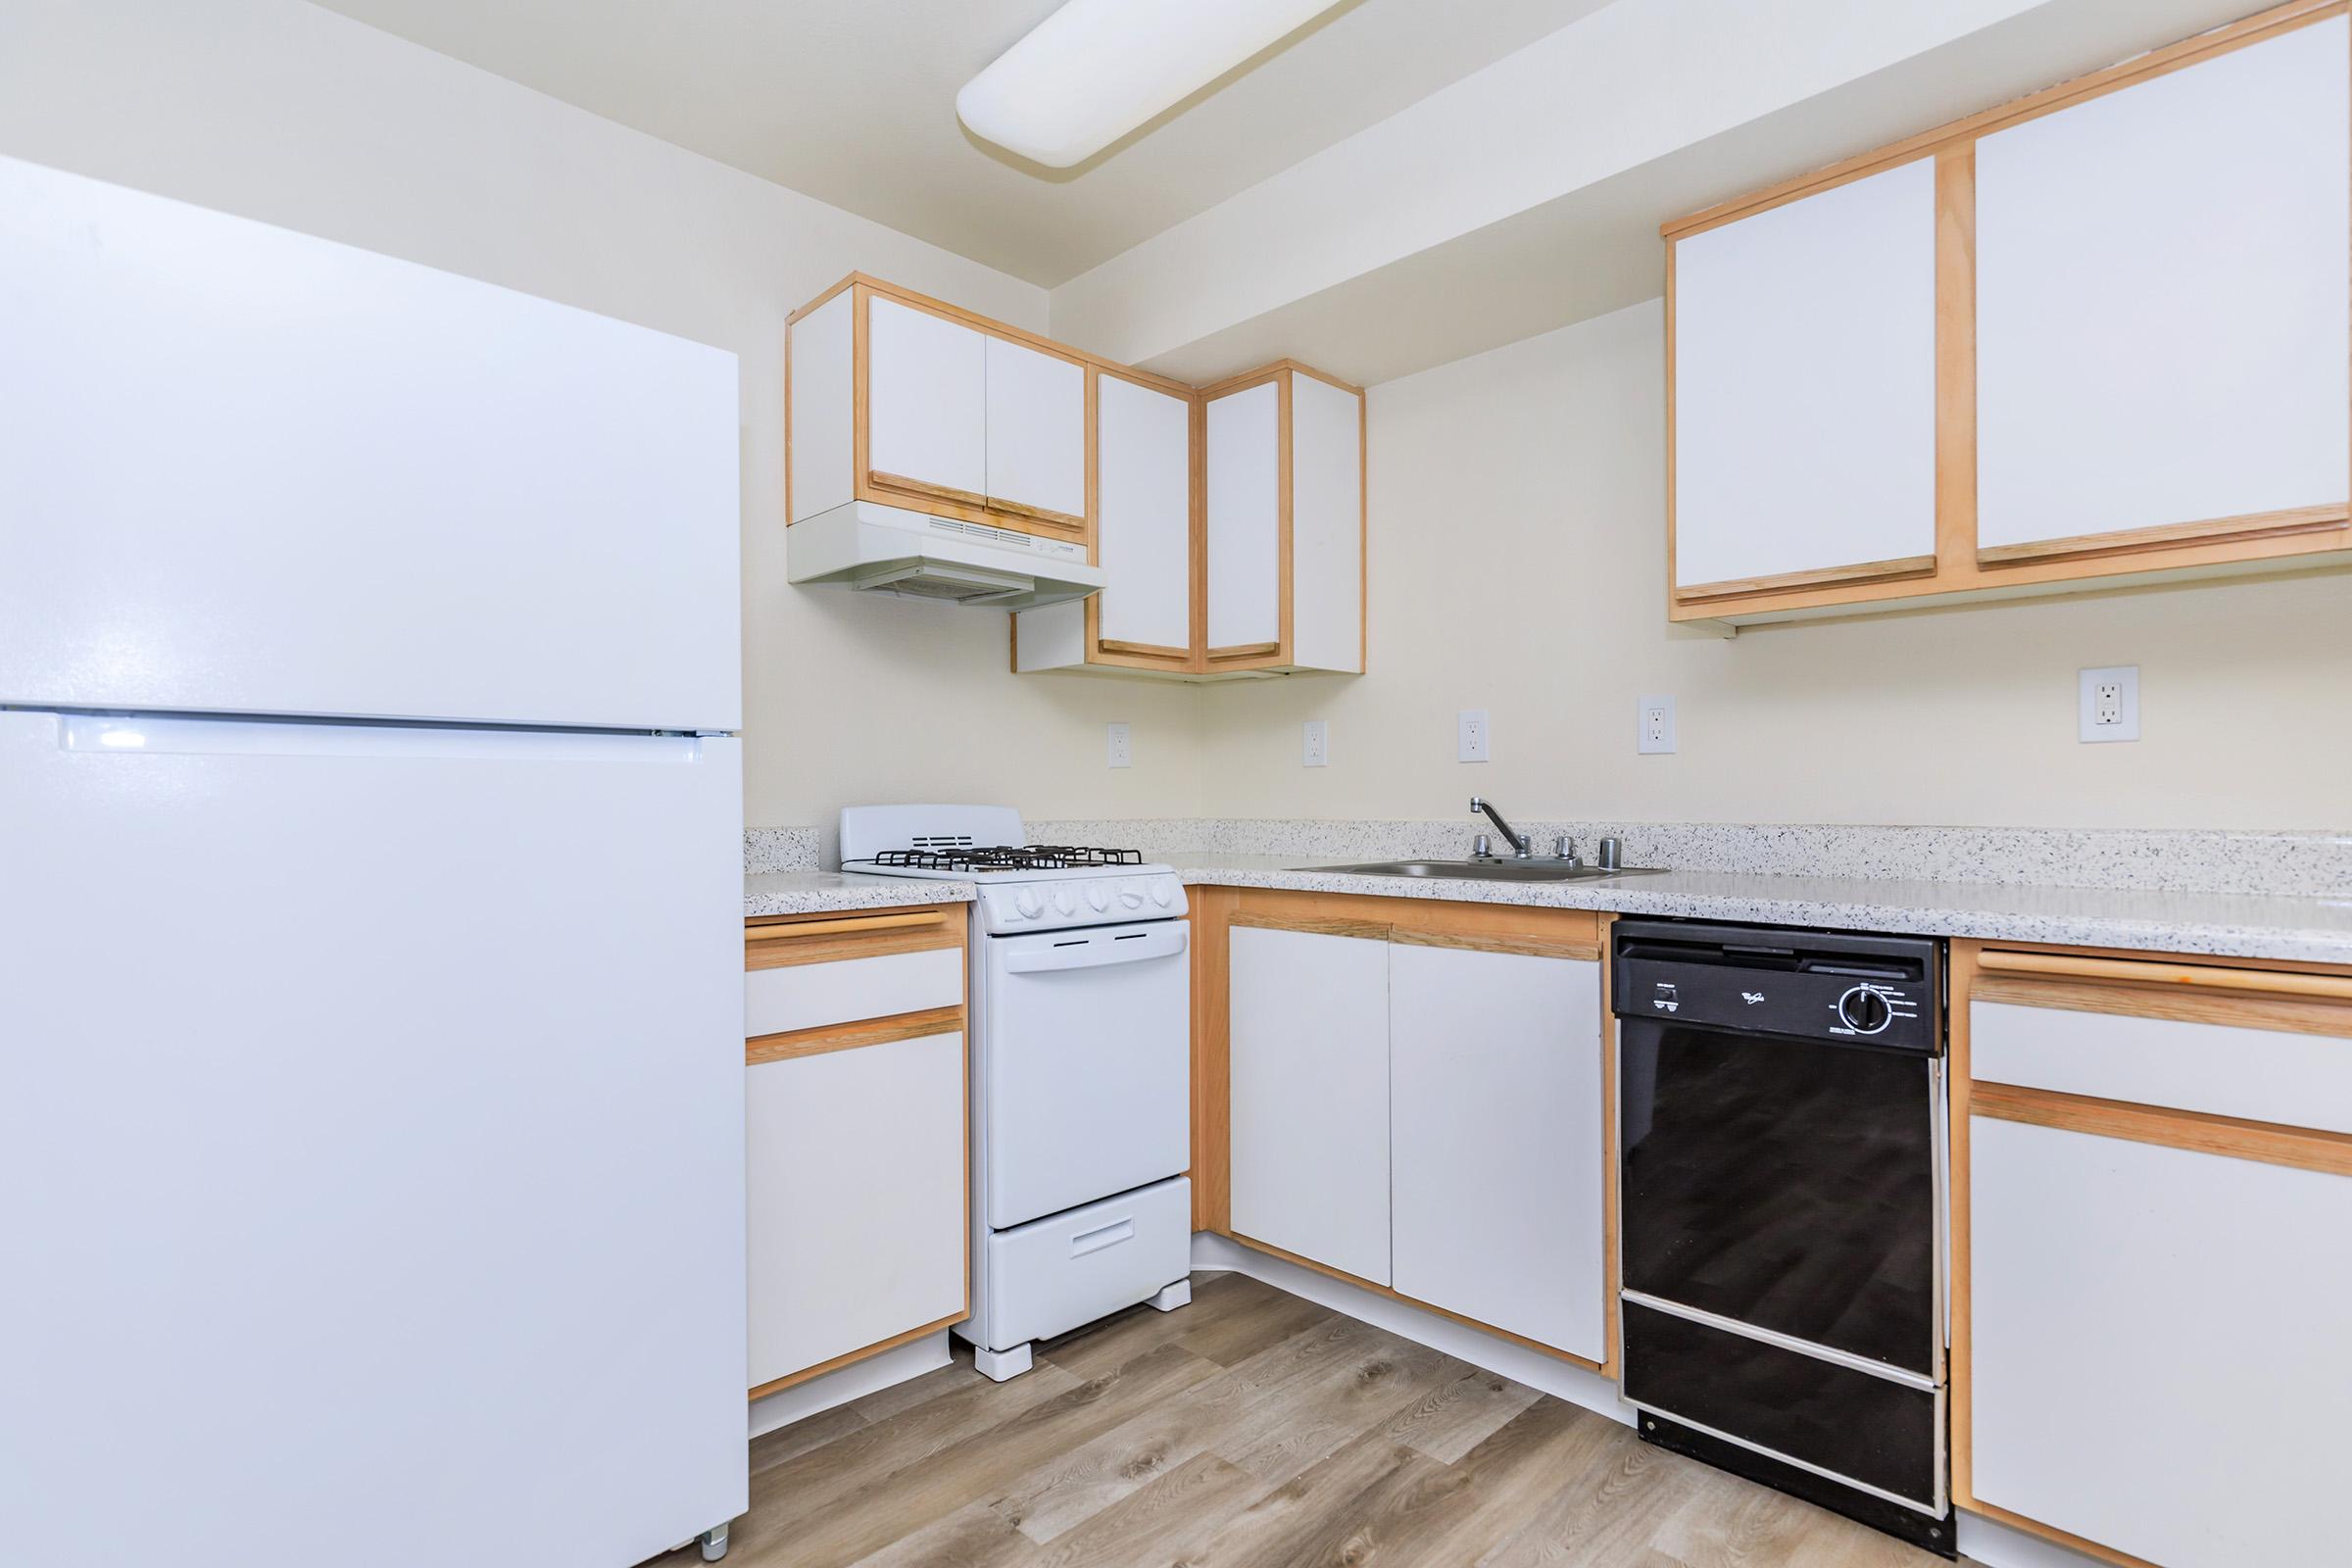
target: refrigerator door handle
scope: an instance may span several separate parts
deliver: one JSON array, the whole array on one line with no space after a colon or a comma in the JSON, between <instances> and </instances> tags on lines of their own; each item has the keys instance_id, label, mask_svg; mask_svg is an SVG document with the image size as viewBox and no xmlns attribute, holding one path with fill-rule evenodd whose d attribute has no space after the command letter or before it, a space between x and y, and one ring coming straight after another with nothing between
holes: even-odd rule
<instances>
[{"instance_id":1,"label":"refrigerator door handle","mask_svg":"<svg viewBox=\"0 0 2352 1568\"><path fill-rule=\"evenodd\" d=\"M237 717L57 713L58 747L63 751L130 757L161 754L395 758L453 760L694 763L702 759L706 738L689 735L536 729L400 725L361 722Z\"/></svg>"}]
</instances>

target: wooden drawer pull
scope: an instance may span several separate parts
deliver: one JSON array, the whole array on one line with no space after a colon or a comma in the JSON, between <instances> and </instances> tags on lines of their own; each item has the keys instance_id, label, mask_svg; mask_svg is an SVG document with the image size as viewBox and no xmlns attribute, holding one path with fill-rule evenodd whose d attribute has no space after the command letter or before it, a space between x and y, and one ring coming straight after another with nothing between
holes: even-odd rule
<instances>
[{"instance_id":1,"label":"wooden drawer pull","mask_svg":"<svg viewBox=\"0 0 2352 1568\"><path fill-rule=\"evenodd\" d=\"M2092 958L2061 955L1986 950L1979 954L1978 964L1983 970L2056 978L2110 981L2156 986L2180 986L2251 993L2307 997L2352 1002L2352 977L2162 962Z\"/></svg>"},{"instance_id":2,"label":"wooden drawer pull","mask_svg":"<svg viewBox=\"0 0 2352 1568\"><path fill-rule=\"evenodd\" d=\"M912 911L747 926L744 934L747 942L756 942L883 931L901 931L946 925L948 912L939 908Z\"/></svg>"},{"instance_id":3,"label":"wooden drawer pull","mask_svg":"<svg viewBox=\"0 0 2352 1568\"><path fill-rule=\"evenodd\" d=\"M868 485L873 488L892 491L922 498L941 500L983 510L989 506L988 498L980 493L880 470L868 470Z\"/></svg>"},{"instance_id":4,"label":"wooden drawer pull","mask_svg":"<svg viewBox=\"0 0 2352 1568\"><path fill-rule=\"evenodd\" d=\"M986 498L986 509L995 513L1072 530L1083 530L1086 520L1083 516L1004 498L991 496Z\"/></svg>"}]
</instances>

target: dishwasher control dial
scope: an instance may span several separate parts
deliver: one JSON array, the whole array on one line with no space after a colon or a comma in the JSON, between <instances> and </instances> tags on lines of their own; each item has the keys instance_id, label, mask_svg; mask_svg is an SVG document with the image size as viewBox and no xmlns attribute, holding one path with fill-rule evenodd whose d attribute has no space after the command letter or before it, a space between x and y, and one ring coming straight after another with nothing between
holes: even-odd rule
<instances>
[{"instance_id":1,"label":"dishwasher control dial","mask_svg":"<svg viewBox=\"0 0 2352 1568\"><path fill-rule=\"evenodd\" d=\"M1866 986L1856 986L1846 991L1836 1004L1836 1010L1841 1022L1855 1033L1863 1035L1875 1035L1886 1029L1892 1020L1892 1010L1886 997L1876 990Z\"/></svg>"}]
</instances>

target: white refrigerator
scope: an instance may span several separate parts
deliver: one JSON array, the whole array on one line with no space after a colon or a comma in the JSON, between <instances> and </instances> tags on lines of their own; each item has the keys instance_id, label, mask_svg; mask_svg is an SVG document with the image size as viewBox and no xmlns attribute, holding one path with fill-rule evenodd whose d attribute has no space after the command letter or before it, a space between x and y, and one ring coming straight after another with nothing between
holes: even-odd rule
<instances>
[{"instance_id":1,"label":"white refrigerator","mask_svg":"<svg viewBox=\"0 0 2352 1568\"><path fill-rule=\"evenodd\" d=\"M0 160L0 1559L32 1564L623 1567L723 1524L746 1505L737 365L724 352L451 274L26 164Z\"/></svg>"}]
</instances>

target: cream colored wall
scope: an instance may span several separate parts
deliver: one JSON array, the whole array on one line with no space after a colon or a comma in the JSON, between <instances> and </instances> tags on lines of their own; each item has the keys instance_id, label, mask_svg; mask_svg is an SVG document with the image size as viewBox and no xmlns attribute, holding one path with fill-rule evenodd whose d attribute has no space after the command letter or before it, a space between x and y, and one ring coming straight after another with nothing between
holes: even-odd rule
<instances>
[{"instance_id":1,"label":"cream colored wall","mask_svg":"<svg viewBox=\"0 0 2352 1568\"><path fill-rule=\"evenodd\" d=\"M784 316L851 269L868 270L1035 329L1046 321L1043 290L296 0L9 0L0 9L0 151L472 275L733 350L741 359L748 820L757 823L825 823L844 802L975 799L1012 804L1037 816L1180 815L1198 806L1197 694L1185 689L1072 677L1012 677L1003 614L793 588L785 582L781 493ZM1134 767L1106 770L1102 722L1132 723Z\"/></svg>"},{"instance_id":2,"label":"cream colored wall","mask_svg":"<svg viewBox=\"0 0 2352 1568\"><path fill-rule=\"evenodd\" d=\"M1662 306L1654 302L1370 389L1371 671L1359 680L1310 677L1210 693L1201 765L1206 815L1452 816L1475 791L1527 817L2079 826L2342 827L2352 823L2352 726L2341 722L2352 682L2352 575L2338 574L1979 607L1864 620L1753 629L1726 642L1672 633L1664 617ZM2086 746L2076 740L2076 670L2110 663L2142 666L2143 741ZM1635 702L1648 692L1677 697L1681 751L1671 757L1635 754ZM1455 761L1455 711L1467 706L1492 711L1493 761ZM1331 766L1299 766L1299 722L1330 720Z\"/></svg>"}]
</instances>

